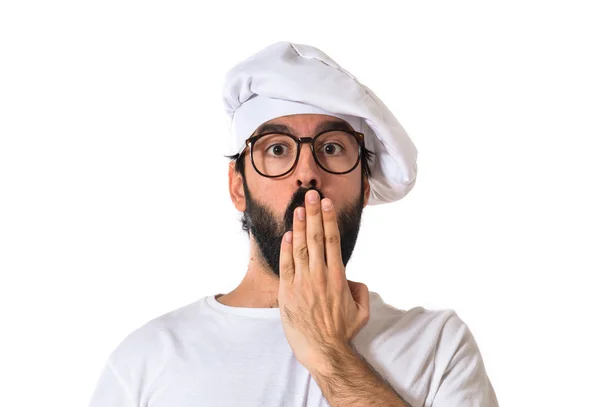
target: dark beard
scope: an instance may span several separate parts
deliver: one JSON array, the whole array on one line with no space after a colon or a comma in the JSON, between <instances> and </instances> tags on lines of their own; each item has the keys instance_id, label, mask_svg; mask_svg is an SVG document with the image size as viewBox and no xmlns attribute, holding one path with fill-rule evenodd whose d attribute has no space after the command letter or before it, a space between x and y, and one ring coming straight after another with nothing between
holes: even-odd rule
<instances>
[{"instance_id":1,"label":"dark beard","mask_svg":"<svg viewBox=\"0 0 600 407\"><path fill-rule=\"evenodd\" d=\"M297 190L290 201L284 215L283 224L272 214L271 210L254 200L249 191L245 180L243 180L246 202L246 209L242 217L243 229L251 232L261 253L263 262L275 275L279 277L279 266L281 242L286 231L293 229L293 215L296 208L304 204L305 194L314 187L308 189L301 187ZM364 186L361 181L360 196L346 208L340 210L336 207L338 225L340 232L342 259L345 268L350 259L356 243L359 231L364 201ZM317 190L323 200L322 192Z\"/></svg>"}]
</instances>

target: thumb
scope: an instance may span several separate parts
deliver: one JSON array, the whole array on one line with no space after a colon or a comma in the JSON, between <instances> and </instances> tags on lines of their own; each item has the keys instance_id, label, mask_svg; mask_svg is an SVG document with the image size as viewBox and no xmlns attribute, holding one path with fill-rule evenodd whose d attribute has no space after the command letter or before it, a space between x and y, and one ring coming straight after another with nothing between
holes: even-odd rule
<instances>
[{"instance_id":1,"label":"thumb","mask_svg":"<svg viewBox=\"0 0 600 407\"><path fill-rule=\"evenodd\" d=\"M369 310L369 292L368 287L364 283L356 282L349 280L347 280L352 296L355 302L361 307L365 309L368 314Z\"/></svg>"}]
</instances>

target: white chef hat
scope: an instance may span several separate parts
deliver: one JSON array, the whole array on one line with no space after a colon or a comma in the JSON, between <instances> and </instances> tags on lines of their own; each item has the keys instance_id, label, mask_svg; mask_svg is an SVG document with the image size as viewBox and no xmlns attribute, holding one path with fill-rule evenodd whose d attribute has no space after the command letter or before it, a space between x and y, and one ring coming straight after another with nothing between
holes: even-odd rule
<instances>
[{"instance_id":1,"label":"white chef hat","mask_svg":"<svg viewBox=\"0 0 600 407\"><path fill-rule=\"evenodd\" d=\"M245 142L260 125L274 118L294 114L318 113L338 117L347 121L355 130L365 134L365 147L376 154L371 166L370 191L369 205L373 205L397 201L404 197L415 185L417 170L417 149L394 115L374 93L320 50L312 46L282 42L278 42L265 48L233 67L226 75L223 91L223 99L230 126L230 134L226 141L225 154L231 156L242 152Z\"/></svg>"}]
</instances>

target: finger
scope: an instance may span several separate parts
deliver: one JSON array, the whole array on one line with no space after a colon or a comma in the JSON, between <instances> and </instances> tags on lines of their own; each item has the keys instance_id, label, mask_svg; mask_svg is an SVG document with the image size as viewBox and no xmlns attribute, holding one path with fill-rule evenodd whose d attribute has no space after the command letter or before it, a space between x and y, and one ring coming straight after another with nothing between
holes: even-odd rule
<instances>
[{"instance_id":1,"label":"finger","mask_svg":"<svg viewBox=\"0 0 600 407\"><path fill-rule=\"evenodd\" d=\"M295 268L296 278L301 278L301 276L309 266L309 254L306 242L306 213L305 208L299 207L294 210L293 229L293 257Z\"/></svg>"},{"instance_id":2,"label":"finger","mask_svg":"<svg viewBox=\"0 0 600 407\"><path fill-rule=\"evenodd\" d=\"M284 283L292 283L294 279L295 273L293 254L293 233L289 231L285 233L281 243L280 254L279 268L280 282Z\"/></svg>"},{"instance_id":3,"label":"finger","mask_svg":"<svg viewBox=\"0 0 600 407\"><path fill-rule=\"evenodd\" d=\"M309 261L309 266L310 272L320 272L324 273L325 266L324 251L324 237L323 224L320 201L320 196L316 190L309 190L305 196L306 218L306 240L308 249Z\"/></svg>"},{"instance_id":4,"label":"finger","mask_svg":"<svg viewBox=\"0 0 600 407\"><path fill-rule=\"evenodd\" d=\"M335 269L344 269L341 252L340 235L335 209L332 202L329 198L325 198L321 201L324 232L325 246L325 260L329 271L332 271L332 267Z\"/></svg>"}]
</instances>

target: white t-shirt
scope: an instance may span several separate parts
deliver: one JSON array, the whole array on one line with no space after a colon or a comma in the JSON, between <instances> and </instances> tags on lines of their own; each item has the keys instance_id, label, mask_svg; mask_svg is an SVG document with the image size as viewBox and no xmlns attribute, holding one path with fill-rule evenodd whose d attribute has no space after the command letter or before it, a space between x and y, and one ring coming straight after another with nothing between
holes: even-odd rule
<instances>
[{"instance_id":1,"label":"white t-shirt","mask_svg":"<svg viewBox=\"0 0 600 407\"><path fill-rule=\"evenodd\" d=\"M202 406L311 407L330 406L311 375L296 359L284 333L278 308L244 308L227 306L218 302L214 296L207 296L148 322L128 335L111 353L101 374L89 407L198 407ZM370 292L370 320L353 340L355 348L394 388L411 406L444 407L492 407L498 405L495 393L486 373L480 352L468 327L453 310L427 310L419 306L404 312L386 304L377 293Z\"/></svg>"}]
</instances>

